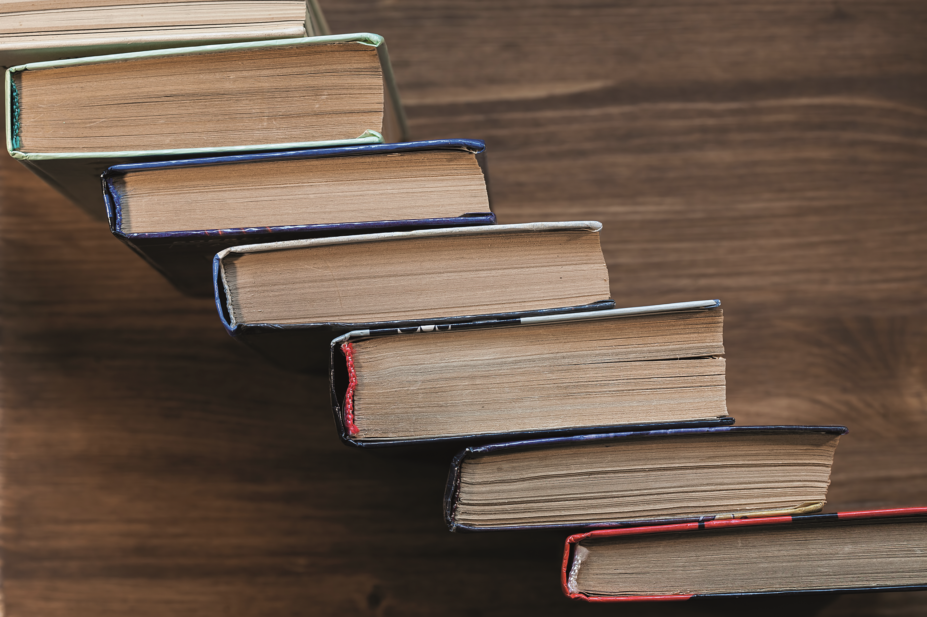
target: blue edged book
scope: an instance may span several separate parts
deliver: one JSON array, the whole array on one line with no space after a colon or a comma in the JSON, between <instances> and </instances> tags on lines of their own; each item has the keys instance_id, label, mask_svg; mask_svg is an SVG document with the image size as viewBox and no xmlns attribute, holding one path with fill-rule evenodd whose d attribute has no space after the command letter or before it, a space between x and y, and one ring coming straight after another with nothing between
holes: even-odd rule
<instances>
[{"instance_id":1,"label":"blue edged book","mask_svg":"<svg viewBox=\"0 0 927 617\"><path fill-rule=\"evenodd\" d=\"M336 425L345 444L366 448L463 440L472 443L596 431L609 432L734 423L726 410L723 318L719 300L671 304L454 324L433 324L416 327L353 331L334 340L331 346L331 398Z\"/></svg>"},{"instance_id":2,"label":"blue edged book","mask_svg":"<svg viewBox=\"0 0 927 617\"><path fill-rule=\"evenodd\" d=\"M804 514L819 511L825 502L833 459L840 436L848 431L842 426L725 426L583 435L512 442L467 448L454 457L445 494L445 519L450 529L476 531L545 528L588 528L623 527Z\"/></svg>"},{"instance_id":3,"label":"blue edged book","mask_svg":"<svg viewBox=\"0 0 927 617\"><path fill-rule=\"evenodd\" d=\"M119 165L108 168L103 177L104 201L111 231L188 295L213 295L212 261L215 254L232 246L374 232L410 230L424 228L485 225L494 223L482 167L483 141L451 139L432 141L351 146Z\"/></svg>"},{"instance_id":4,"label":"blue edged book","mask_svg":"<svg viewBox=\"0 0 927 617\"><path fill-rule=\"evenodd\" d=\"M214 261L215 297L219 315L228 332L278 365L289 369L325 371L328 367L330 343L336 337L355 330L506 319L543 314L560 314L612 308L607 271L599 240L600 222L586 221L457 227L288 241L231 247L218 253Z\"/></svg>"}]
</instances>

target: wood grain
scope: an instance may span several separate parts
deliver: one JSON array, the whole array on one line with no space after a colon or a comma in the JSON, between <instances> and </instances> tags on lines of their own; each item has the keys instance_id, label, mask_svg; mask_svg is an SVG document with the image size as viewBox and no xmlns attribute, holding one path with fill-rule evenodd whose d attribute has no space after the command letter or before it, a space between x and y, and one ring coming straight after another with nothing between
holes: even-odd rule
<instances>
[{"instance_id":1,"label":"wood grain","mask_svg":"<svg viewBox=\"0 0 927 617\"><path fill-rule=\"evenodd\" d=\"M615 301L621 306L718 297L725 307L730 412L740 423L846 423L851 430L838 449L828 509L927 504L927 108L927 6L917 2L683 2L355 1L323 4L334 32L374 31L386 36L415 138L472 137L488 141L493 204L501 222L600 219ZM615 608L568 603L558 591L557 574L563 533L450 535L441 523L440 501L447 460L441 456L373 455L346 449L335 438L322 379L278 373L225 335L210 303L182 297L95 222L5 156L0 167L0 269L3 361L2 502L3 590L6 615L465 615L614 614ZM909 593L789 600L622 607L627 615L769 614L921 615L927 593Z\"/></svg>"}]
</instances>

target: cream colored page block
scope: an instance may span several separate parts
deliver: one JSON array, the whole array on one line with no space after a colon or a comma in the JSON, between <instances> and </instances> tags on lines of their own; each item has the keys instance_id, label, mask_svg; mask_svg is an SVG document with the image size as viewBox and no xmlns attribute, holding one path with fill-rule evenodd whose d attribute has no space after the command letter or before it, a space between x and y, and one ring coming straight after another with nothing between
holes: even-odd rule
<instances>
[{"instance_id":1,"label":"cream colored page block","mask_svg":"<svg viewBox=\"0 0 927 617\"><path fill-rule=\"evenodd\" d=\"M579 590L598 595L639 595L749 592L927 584L927 522L914 522L871 525L824 525L817 527L746 528L735 530L629 537L611 540L604 539L584 542L590 553L576 572L576 585Z\"/></svg>"},{"instance_id":2,"label":"cream colored page block","mask_svg":"<svg viewBox=\"0 0 927 617\"><path fill-rule=\"evenodd\" d=\"M635 424L715 418L726 415L724 359L628 363L612 374L605 370L592 375L587 366L554 366L551 371L515 368L503 375L484 372L436 384L430 383L428 373L418 373L420 387L435 395L431 400L409 402L394 386L385 391L382 387L369 399L365 393L355 396L356 423L360 430L359 438L418 438L460 434L542 430L615 424ZM417 386L403 381L408 388ZM364 393L366 383L359 389Z\"/></svg>"},{"instance_id":3,"label":"cream colored page block","mask_svg":"<svg viewBox=\"0 0 927 617\"><path fill-rule=\"evenodd\" d=\"M60 10L89 9L112 7L130 7L150 5L176 5L181 6L197 4L217 4L216 0L133 0L130 5L123 0L0 0L0 14L23 12L54 12ZM245 5L262 4L266 1L270 5L280 0L223 0L220 4L232 4L239 3ZM299 4L305 9L305 2L292 2L292 4Z\"/></svg>"},{"instance_id":4,"label":"cream colored page block","mask_svg":"<svg viewBox=\"0 0 927 617\"><path fill-rule=\"evenodd\" d=\"M195 28L222 28L252 26L256 29L279 28L288 23L295 28L305 21L305 4L301 2L269 0L257 2L227 1L219 2L186 2L79 7L38 10L34 7L24 6L22 12L8 12L9 6L0 6L0 43L72 34L83 37L128 34L141 30L148 31Z\"/></svg>"},{"instance_id":5,"label":"cream colored page block","mask_svg":"<svg viewBox=\"0 0 927 617\"><path fill-rule=\"evenodd\" d=\"M456 520L460 523L499 525L530 523L585 522L673 518L720 513L792 508L804 503L824 501L838 436L818 433L797 434L736 434L634 439L507 453L466 459L463 464Z\"/></svg>"},{"instance_id":6,"label":"cream colored page block","mask_svg":"<svg viewBox=\"0 0 927 617\"><path fill-rule=\"evenodd\" d=\"M231 294L234 317L238 323L309 323L335 321L360 322L434 318L582 305L609 299L608 275L596 233L570 231L429 237L407 240L321 246L313 248L228 255L223 263Z\"/></svg>"},{"instance_id":7,"label":"cream colored page block","mask_svg":"<svg viewBox=\"0 0 927 617\"><path fill-rule=\"evenodd\" d=\"M20 72L22 150L29 152L92 152L229 147L256 144L307 142L356 138L368 130L381 128L383 112L383 81L376 48L355 42L320 46L273 47L165 57Z\"/></svg>"},{"instance_id":8,"label":"cream colored page block","mask_svg":"<svg viewBox=\"0 0 927 617\"><path fill-rule=\"evenodd\" d=\"M489 204L483 175L472 153L456 151L435 151L380 155L341 157L156 170L130 173L117 180L123 197L123 231L130 233L200 229L223 229L247 227L319 224L367 221L454 217L470 212L489 212Z\"/></svg>"},{"instance_id":9,"label":"cream colored page block","mask_svg":"<svg viewBox=\"0 0 927 617\"><path fill-rule=\"evenodd\" d=\"M355 417L360 439L434 437L444 435L702 419L726 415L724 360L719 358L676 360L723 354L721 311L534 326L446 332L424 335L370 338L353 344L358 381L355 396Z\"/></svg>"}]
</instances>

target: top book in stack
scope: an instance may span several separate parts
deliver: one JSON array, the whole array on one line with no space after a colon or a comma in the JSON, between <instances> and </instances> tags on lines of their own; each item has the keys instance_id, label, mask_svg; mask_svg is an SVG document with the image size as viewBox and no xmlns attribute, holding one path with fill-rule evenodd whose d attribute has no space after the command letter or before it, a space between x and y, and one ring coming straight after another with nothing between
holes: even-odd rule
<instances>
[{"instance_id":1,"label":"top book in stack","mask_svg":"<svg viewBox=\"0 0 927 617\"><path fill-rule=\"evenodd\" d=\"M399 141L405 139L405 127L384 40L376 34L343 35L182 48L30 64L9 69L6 75L7 148L11 154L91 213L102 218L104 209L99 176L109 165L171 158Z\"/></svg>"},{"instance_id":2,"label":"top book in stack","mask_svg":"<svg viewBox=\"0 0 927 617\"><path fill-rule=\"evenodd\" d=\"M0 67L65 58L185 46L325 35L329 34L328 26L316 0L304 0L138 0L128 3L100 0L6 0L0 9Z\"/></svg>"}]
</instances>

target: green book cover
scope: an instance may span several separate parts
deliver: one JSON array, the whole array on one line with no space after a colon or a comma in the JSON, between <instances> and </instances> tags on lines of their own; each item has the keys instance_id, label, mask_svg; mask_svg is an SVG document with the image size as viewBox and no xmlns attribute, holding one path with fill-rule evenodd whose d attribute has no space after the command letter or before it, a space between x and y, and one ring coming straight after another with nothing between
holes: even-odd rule
<instances>
[{"instance_id":1,"label":"green book cover","mask_svg":"<svg viewBox=\"0 0 927 617\"><path fill-rule=\"evenodd\" d=\"M11 155L25 164L37 174L96 217L101 218L105 215L100 178L101 173L110 166L134 162L324 147L380 143L385 141L383 134L388 133L389 141L404 141L406 137L405 122L384 39L377 34L357 33L352 34L311 37L158 50L42 62L13 67L6 71L5 86L7 149ZM219 147L180 148L157 150L145 150L46 152L30 150L20 137L22 128L20 104L22 86L17 84L18 73L98 64L130 62L136 60L265 49L276 47L335 45L341 44L365 45L376 48L384 85L383 124L338 139L261 143L244 143Z\"/></svg>"}]
</instances>

